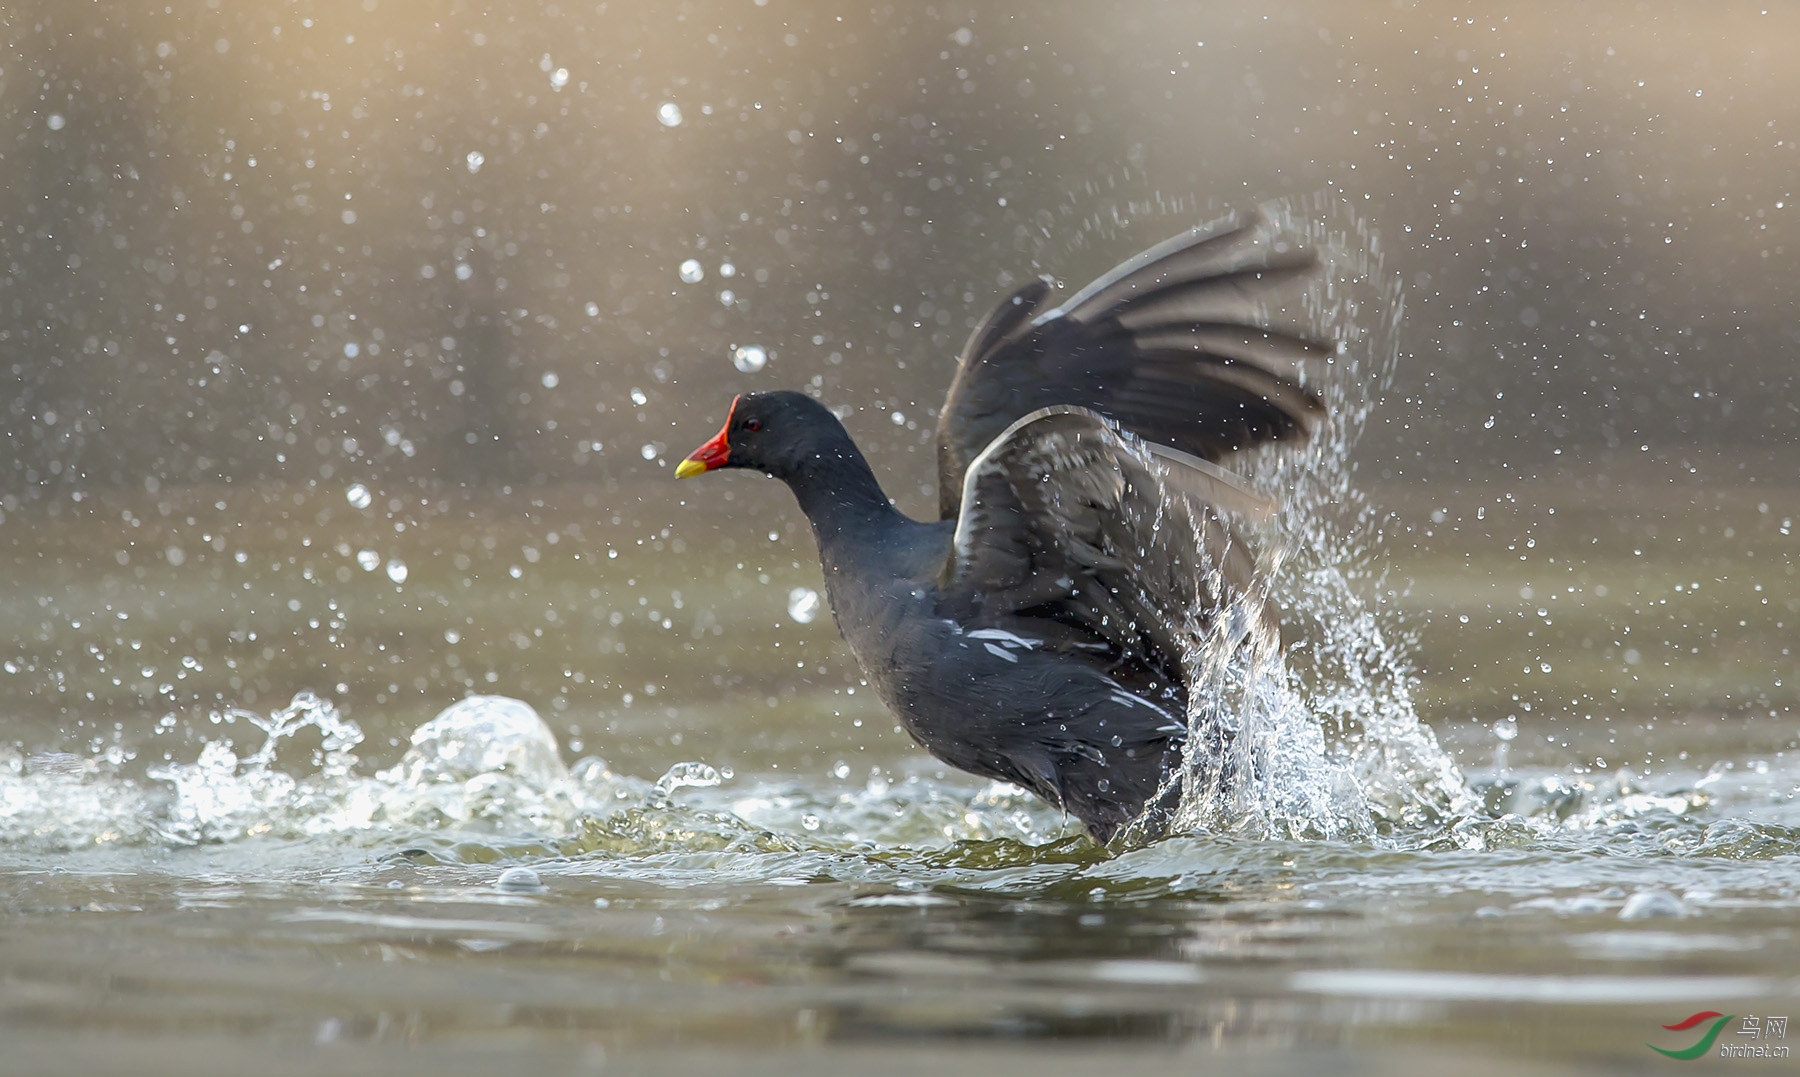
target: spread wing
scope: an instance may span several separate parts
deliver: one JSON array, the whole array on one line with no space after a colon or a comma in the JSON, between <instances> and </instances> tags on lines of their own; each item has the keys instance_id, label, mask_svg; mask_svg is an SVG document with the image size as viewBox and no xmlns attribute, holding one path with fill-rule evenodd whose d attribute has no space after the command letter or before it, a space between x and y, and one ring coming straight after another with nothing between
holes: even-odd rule
<instances>
[{"instance_id":1,"label":"spread wing","mask_svg":"<svg viewBox=\"0 0 1800 1077\"><path fill-rule=\"evenodd\" d=\"M1278 325L1275 315L1317 269L1317 255L1260 210L1246 219L1173 237L1114 268L1056 308L1040 313L1049 285L1032 280L999 304L971 335L939 418L937 432L941 518L955 519L968 467L1003 431L1029 413L1058 404L1092 408L1146 439L1214 463L1232 452L1271 441L1305 439L1324 414L1323 404L1305 385L1305 367L1330 355L1334 345Z\"/></svg>"},{"instance_id":2,"label":"spread wing","mask_svg":"<svg viewBox=\"0 0 1800 1077\"><path fill-rule=\"evenodd\" d=\"M1090 409L1063 405L1040 409L1014 422L973 460L964 477L959 521L942 591L973 623L1030 636L1052 650L1084 653L1123 686L1147 693L1186 682L1181 670L1183 640L1206 627L1193 621L1225 608L1224 598L1250 594L1255 568L1251 555L1231 534L1225 515L1266 518L1275 507L1218 467L1185 453L1136 439ZM1269 632L1276 631L1272 610L1256 608Z\"/></svg>"}]
</instances>

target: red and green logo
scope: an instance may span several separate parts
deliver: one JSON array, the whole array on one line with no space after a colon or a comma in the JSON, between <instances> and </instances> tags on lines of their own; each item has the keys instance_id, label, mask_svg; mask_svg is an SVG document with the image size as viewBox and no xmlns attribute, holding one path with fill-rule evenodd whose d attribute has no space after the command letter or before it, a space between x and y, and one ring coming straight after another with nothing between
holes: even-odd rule
<instances>
[{"instance_id":1,"label":"red and green logo","mask_svg":"<svg viewBox=\"0 0 1800 1077\"><path fill-rule=\"evenodd\" d=\"M1669 1050L1650 1044L1645 1044L1653 1050L1669 1058L1680 1060L1693 1060L1707 1053L1712 1047L1726 1024L1733 1020L1733 1015L1723 1015L1715 1011L1702 1011L1694 1014L1677 1023L1660 1026L1669 1031L1687 1031L1710 1021L1710 1026L1696 1043L1687 1048L1679 1050Z\"/></svg>"}]
</instances>

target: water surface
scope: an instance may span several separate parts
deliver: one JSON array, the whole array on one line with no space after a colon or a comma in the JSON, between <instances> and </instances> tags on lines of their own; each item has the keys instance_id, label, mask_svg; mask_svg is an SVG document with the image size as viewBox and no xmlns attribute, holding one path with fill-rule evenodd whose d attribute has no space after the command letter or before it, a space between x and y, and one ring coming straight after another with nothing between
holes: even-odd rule
<instances>
[{"instance_id":1,"label":"water surface","mask_svg":"<svg viewBox=\"0 0 1800 1077\"><path fill-rule=\"evenodd\" d=\"M26 506L13 515L11 709L31 723L0 774L4 853L0 1017L25 1058L109 1066L146 1056L225 1073L254 1055L291 1068L484 1070L509 1057L555 1066L842 1066L911 1059L955 1069L1131 1057L1150 1070L1195 1068L1218 1053L1249 1069L1295 1065L1406 1072L1477 1059L1637 1071L1682 1037L1656 1027L1708 1009L1762 1017L1793 1010L1799 778L1788 676L1776 657L1792 616L1784 521L1750 488L1674 518L1738 536L1698 573L1667 527L1660 546L1587 543L1605 506L1575 504L1539 529L1531 563L1488 552L1508 530L1424 534L1479 507L1443 492L1399 505L1389 529L1418 535L1419 552L1389 573L1396 596L1381 623L1419 626L1417 699L1467 798L1452 807L1411 755L1376 776L1415 796L1348 840L1211 831L1107 855L1041 802L940 768L896 733L845 664L827 617L795 621L789 595L817 582L811 564L693 556L708 517L646 544L570 537L594 511L579 489L494 505L446 495L361 567L367 524L336 489L247 502L210 490L178 504ZM1555 556L1571 566L1554 614L1538 614L1545 566ZM529 701L475 703L426 726L436 709L474 691ZM1631 662L1611 634L1626 623L1644 644ZM1657 630L1666 598L1687 632Z\"/></svg>"}]
</instances>

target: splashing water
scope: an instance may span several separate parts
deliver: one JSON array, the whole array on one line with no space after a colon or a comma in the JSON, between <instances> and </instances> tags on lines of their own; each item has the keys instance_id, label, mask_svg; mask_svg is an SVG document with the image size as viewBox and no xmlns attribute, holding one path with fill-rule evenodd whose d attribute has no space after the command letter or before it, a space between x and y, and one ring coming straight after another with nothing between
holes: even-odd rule
<instances>
[{"instance_id":1,"label":"splashing water","mask_svg":"<svg viewBox=\"0 0 1800 1077\"><path fill-rule=\"evenodd\" d=\"M553 732L529 704L503 696L472 696L452 705L413 731L406 752L394 766L371 774L355 753L364 733L330 702L306 691L266 717L241 707L215 713L218 726L255 728L264 740L256 751L243 755L225 738L206 741L193 762L171 762L148 768L148 786L125 778L115 761L56 752L27 757L0 752L0 848L43 853L113 847L217 845L254 839L335 841L349 849L414 845L418 855L445 863L522 855L648 855L734 848L749 852L838 852L1008 838L1024 849L1054 840L1066 830L1061 815L1017 789L995 786L982 791L934 776L924 761L916 772L874 772L863 786L828 791L801 780L734 782L731 771L696 761L675 763L655 782L618 773L596 756L564 764ZM301 759L293 748L314 744Z\"/></svg>"},{"instance_id":2,"label":"splashing water","mask_svg":"<svg viewBox=\"0 0 1800 1077\"><path fill-rule=\"evenodd\" d=\"M253 754L240 758L225 741L208 741L194 763L151 767L149 776L173 786L173 800L153 825L162 840L184 844L226 840L269 832L275 816L288 814L297 806L314 807L323 791L346 782L357 760L353 750L364 740L359 726L343 718L332 704L304 690L287 705L265 716L237 707L215 714L215 721L229 725L241 721L264 732L264 744ZM320 746L311 754L316 777L300 780L274 767L280 745L307 729L320 734Z\"/></svg>"},{"instance_id":3,"label":"splashing water","mask_svg":"<svg viewBox=\"0 0 1800 1077\"><path fill-rule=\"evenodd\" d=\"M1265 207L1264 243L1307 245L1320 253L1323 273L1289 306L1266 311L1269 326L1345 343L1310 376L1308 386L1324 400L1329 418L1306 447L1265 449L1243 463L1250 484L1282 507L1271 525L1259 528L1163 500L1136 509L1144 518L1139 530L1176 569L1170 579L1145 581L1146 594L1181 594L1191 588L1181 632L1189 678L1189 739L1175 830L1292 838L1363 839L1395 827L1432 824L1475 808L1478 800L1414 709L1415 680L1404 648L1356 584L1374 575L1374 548L1358 536L1378 534L1377 522L1351 481L1350 451L1394 365L1400 302L1398 283L1384 275L1377 240L1348 208L1323 200L1298 208ZM1234 532L1252 535L1256 567L1248 586L1226 578ZM1287 637L1275 626L1270 610L1279 611ZM1140 462L1158 467L1140 447Z\"/></svg>"},{"instance_id":4,"label":"splashing water","mask_svg":"<svg viewBox=\"0 0 1800 1077\"><path fill-rule=\"evenodd\" d=\"M1385 273L1380 237L1345 203L1322 197L1273 214L1301 240L1320 252L1325 270L1300 301L1300 316L1317 337L1343 342L1312 388L1325 402L1328 420L1306 447L1272 452L1252 463L1251 480L1281 499L1276 549L1284 571L1271 574L1271 593L1307 646L1290 648L1287 664L1294 688L1329 736L1331 758L1349 772L1365 797L1378 827L1428 824L1475 809L1477 802L1457 767L1418 718L1415 703L1417 683L1403 632L1367 596L1378 592L1381 518L1354 482L1351 451L1391 378L1399 356L1398 329L1404 310L1400 280Z\"/></svg>"}]
</instances>

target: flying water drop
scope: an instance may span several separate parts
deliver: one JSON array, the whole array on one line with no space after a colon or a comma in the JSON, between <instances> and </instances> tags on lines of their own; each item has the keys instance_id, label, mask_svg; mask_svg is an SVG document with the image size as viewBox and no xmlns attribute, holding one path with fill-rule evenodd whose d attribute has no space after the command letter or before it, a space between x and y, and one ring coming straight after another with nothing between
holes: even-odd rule
<instances>
[{"instance_id":1,"label":"flying water drop","mask_svg":"<svg viewBox=\"0 0 1800 1077\"><path fill-rule=\"evenodd\" d=\"M690 258L681 263L679 270L680 279L686 283L697 283L704 279L705 271L700 262L696 259Z\"/></svg>"},{"instance_id":2,"label":"flying water drop","mask_svg":"<svg viewBox=\"0 0 1800 1077\"><path fill-rule=\"evenodd\" d=\"M790 617L798 623L808 624L814 621L818 614L822 605L820 595L814 590L807 587L796 587L790 591L787 608Z\"/></svg>"},{"instance_id":3,"label":"flying water drop","mask_svg":"<svg viewBox=\"0 0 1800 1077\"><path fill-rule=\"evenodd\" d=\"M760 371L765 367L768 360L768 354L762 346L753 344L735 347L732 356L734 365L740 372L751 373Z\"/></svg>"},{"instance_id":4,"label":"flying water drop","mask_svg":"<svg viewBox=\"0 0 1800 1077\"><path fill-rule=\"evenodd\" d=\"M705 763L691 762L675 763L656 783L654 789L657 794L666 797L676 789L690 787L705 788L719 785L723 779L717 769Z\"/></svg>"},{"instance_id":5,"label":"flying water drop","mask_svg":"<svg viewBox=\"0 0 1800 1077\"><path fill-rule=\"evenodd\" d=\"M346 492L347 501L354 507L358 509L366 509L372 504L372 495L366 486L360 483L355 483Z\"/></svg>"},{"instance_id":6,"label":"flying water drop","mask_svg":"<svg viewBox=\"0 0 1800 1077\"><path fill-rule=\"evenodd\" d=\"M663 102L657 110L657 119L663 126L671 128L677 127L682 123L683 117L679 106L672 102Z\"/></svg>"}]
</instances>

